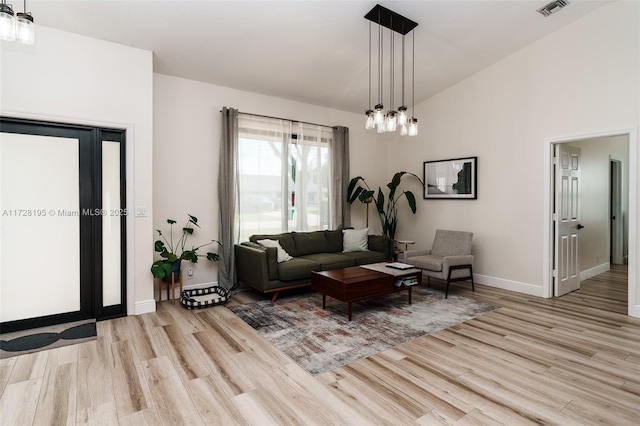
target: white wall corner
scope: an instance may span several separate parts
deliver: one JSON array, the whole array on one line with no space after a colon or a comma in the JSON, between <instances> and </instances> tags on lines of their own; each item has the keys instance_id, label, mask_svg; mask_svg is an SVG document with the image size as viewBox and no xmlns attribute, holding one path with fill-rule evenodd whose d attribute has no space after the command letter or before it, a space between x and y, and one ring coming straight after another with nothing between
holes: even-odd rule
<instances>
[{"instance_id":1,"label":"white wall corner","mask_svg":"<svg viewBox=\"0 0 640 426\"><path fill-rule=\"evenodd\" d=\"M494 277L484 275L474 274L474 282L480 284L502 289L516 292L538 297L543 297L543 287L536 285Z\"/></svg>"}]
</instances>

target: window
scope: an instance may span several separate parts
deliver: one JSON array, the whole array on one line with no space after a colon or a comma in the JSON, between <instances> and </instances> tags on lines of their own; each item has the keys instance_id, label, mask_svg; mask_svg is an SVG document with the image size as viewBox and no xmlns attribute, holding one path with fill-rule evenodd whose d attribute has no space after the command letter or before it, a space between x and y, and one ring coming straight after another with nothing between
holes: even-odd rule
<instances>
[{"instance_id":1,"label":"window","mask_svg":"<svg viewBox=\"0 0 640 426\"><path fill-rule=\"evenodd\" d=\"M239 196L236 218L240 241L245 241L252 235L284 232L289 231L308 231L330 229L330 149L333 132L331 127L322 126L263 117L240 113L238 120L238 144Z\"/></svg>"}]
</instances>

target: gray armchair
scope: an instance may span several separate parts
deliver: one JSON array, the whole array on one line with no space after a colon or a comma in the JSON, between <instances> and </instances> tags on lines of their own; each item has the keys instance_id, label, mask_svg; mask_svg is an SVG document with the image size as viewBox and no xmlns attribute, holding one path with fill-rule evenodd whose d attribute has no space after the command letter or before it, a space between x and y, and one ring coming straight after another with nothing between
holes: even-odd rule
<instances>
[{"instance_id":1,"label":"gray armchair","mask_svg":"<svg viewBox=\"0 0 640 426\"><path fill-rule=\"evenodd\" d=\"M404 262L412 265L423 270L423 276L426 275L429 283L430 277L446 280L446 289L445 298L447 298L450 282L467 280L471 279L472 289L475 292L472 269L474 257L471 253L471 249L473 233L461 231L441 230L436 230L436 234L434 240L431 250L409 250L405 252Z\"/></svg>"}]
</instances>

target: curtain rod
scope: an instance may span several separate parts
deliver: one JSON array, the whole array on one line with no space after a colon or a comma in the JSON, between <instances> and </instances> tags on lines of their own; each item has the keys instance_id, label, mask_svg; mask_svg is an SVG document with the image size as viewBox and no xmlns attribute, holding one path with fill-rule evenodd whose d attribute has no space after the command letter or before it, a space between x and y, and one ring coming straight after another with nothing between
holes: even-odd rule
<instances>
[{"instance_id":1,"label":"curtain rod","mask_svg":"<svg viewBox=\"0 0 640 426\"><path fill-rule=\"evenodd\" d=\"M278 117L265 115L250 113L242 112L238 110L238 112L247 115L264 118L265 118L288 121L295 123L299 123L312 125L326 127L331 128L338 127L340 126L329 126L322 124L308 122L296 120L289 119Z\"/></svg>"}]
</instances>

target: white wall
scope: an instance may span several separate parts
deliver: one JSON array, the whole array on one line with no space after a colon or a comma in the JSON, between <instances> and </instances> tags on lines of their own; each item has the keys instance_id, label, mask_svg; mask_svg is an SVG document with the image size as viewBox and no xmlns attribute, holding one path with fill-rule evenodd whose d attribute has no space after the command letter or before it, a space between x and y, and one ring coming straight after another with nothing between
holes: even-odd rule
<instances>
[{"instance_id":1,"label":"white wall","mask_svg":"<svg viewBox=\"0 0 640 426\"><path fill-rule=\"evenodd\" d=\"M593 275L587 271L599 272L609 264L610 252L610 156L620 159L622 164L623 197L622 204L623 217L618 218L624 220L624 234L628 236L628 191L629 165L628 160L629 154L628 136L613 136L615 137L597 138L570 143L570 145L581 149L581 195L580 200L581 224L586 227L580 231L580 266L582 280ZM629 241L624 241L625 253Z\"/></svg>"},{"instance_id":2,"label":"white wall","mask_svg":"<svg viewBox=\"0 0 640 426\"><path fill-rule=\"evenodd\" d=\"M154 75L154 151L153 155L154 173L154 229L167 230L166 218L171 218L183 222L189 213L198 217L201 228L196 230L190 244L204 243L210 239L218 239L219 209L217 194L219 147L222 132L220 111L223 106L236 108L241 112L273 116L331 126L338 125L350 127L351 176L364 175L370 184L381 185L387 182L378 181L377 176L386 170L387 158L379 153L386 151L386 142L375 139L375 133L364 133L364 114L360 115L251 93L184 79L158 74ZM186 267L193 267L193 279L185 279L184 284L190 286L217 282L217 264L201 261L195 265L188 263ZM359 205L354 208L360 212L354 214L354 226L364 226L364 207ZM370 219L371 233L380 233L380 224L371 212Z\"/></svg>"},{"instance_id":3,"label":"white wall","mask_svg":"<svg viewBox=\"0 0 640 426\"><path fill-rule=\"evenodd\" d=\"M85 37L37 25L37 43L33 46L26 46L19 43L1 41L0 46L0 111L2 115L72 123L109 126L127 129L127 207L152 206L152 108L153 90L152 56L150 52ZM127 220L128 245L127 250L127 275L128 279L127 310L129 314L154 311L152 276L149 271L152 260L152 217L134 218L131 214Z\"/></svg>"},{"instance_id":4,"label":"white wall","mask_svg":"<svg viewBox=\"0 0 640 426\"><path fill-rule=\"evenodd\" d=\"M417 240L417 247L430 247L436 227L474 231L475 270L481 282L538 295L543 295L543 241L545 158L545 139L631 128L636 129L640 121L639 51L640 2L617 2L604 7L536 42L419 105L416 112L420 122L419 140L399 139L389 150L389 171L404 168L421 171L422 161L478 155L478 201L431 200L419 202L417 217L413 218L404 211L398 237Z\"/></svg>"}]
</instances>

